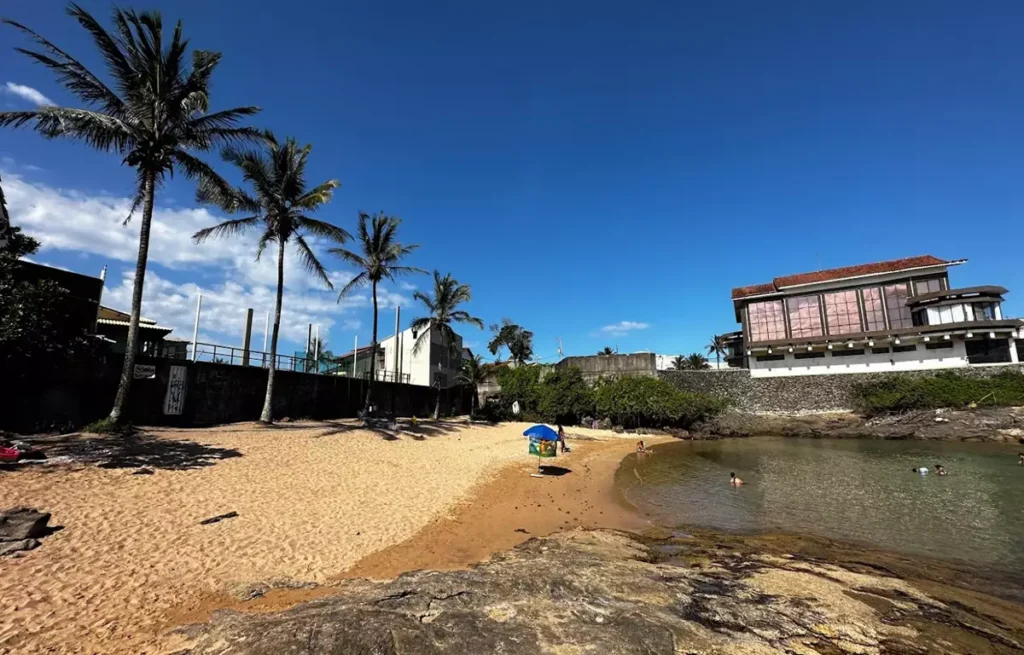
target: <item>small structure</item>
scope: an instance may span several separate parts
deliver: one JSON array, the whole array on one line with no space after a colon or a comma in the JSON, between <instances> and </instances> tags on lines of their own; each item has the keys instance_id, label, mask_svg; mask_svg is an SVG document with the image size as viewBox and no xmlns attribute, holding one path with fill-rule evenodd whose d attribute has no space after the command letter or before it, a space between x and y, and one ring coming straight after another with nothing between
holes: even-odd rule
<instances>
[{"instance_id":1,"label":"small structure","mask_svg":"<svg viewBox=\"0 0 1024 655\"><path fill-rule=\"evenodd\" d=\"M130 315L124 312L104 306L100 306L96 323L96 333L110 341L111 352L122 354L126 352L128 330ZM169 348L176 353L182 347L176 343L171 347L166 343L165 339L174 329L170 327L159 326L155 320L140 317L139 324L138 353L150 356L164 356Z\"/></svg>"},{"instance_id":2,"label":"small structure","mask_svg":"<svg viewBox=\"0 0 1024 655\"><path fill-rule=\"evenodd\" d=\"M410 328L380 340L378 344L376 376L379 381L398 381L414 385L446 388L457 385L457 375L461 371L463 358L466 353L461 335L455 334L455 342L442 345L440 334L430 329L424 336L414 329ZM418 352L415 347L417 340L423 338Z\"/></svg>"},{"instance_id":3,"label":"small structure","mask_svg":"<svg viewBox=\"0 0 1024 655\"><path fill-rule=\"evenodd\" d=\"M1024 321L1005 317L1000 307L1007 290L999 286L951 287L947 269L967 262L926 255L779 277L768 283L732 289L736 319L743 329L722 335L729 346L728 364L749 368L752 376L775 376L940 369L983 364L1017 363L1020 358L1017 339L1024 336Z\"/></svg>"}]
</instances>

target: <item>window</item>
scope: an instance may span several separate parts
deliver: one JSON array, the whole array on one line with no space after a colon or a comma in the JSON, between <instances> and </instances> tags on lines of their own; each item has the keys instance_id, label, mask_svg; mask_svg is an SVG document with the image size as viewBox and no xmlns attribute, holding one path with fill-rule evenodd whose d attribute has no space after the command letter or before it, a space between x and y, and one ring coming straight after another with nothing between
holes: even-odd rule
<instances>
[{"instance_id":1,"label":"window","mask_svg":"<svg viewBox=\"0 0 1024 655\"><path fill-rule=\"evenodd\" d=\"M827 327L830 335L837 335L857 333L862 331L856 291L843 291L824 295Z\"/></svg>"},{"instance_id":2,"label":"window","mask_svg":"<svg viewBox=\"0 0 1024 655\"><path fill-rule=\"evenodd\" d=\"M879 287L865 289L862 291L866 329L869 331L880 331L885 330L885 317L882 302L882 293Z\"/></svg>"},{"instance_id":3,"label":"window","mask_svg":"<svg viewBox=\"0 0 1024 655\"><path fill-rule=\"evenodd\" d=\"M982 304L974 304L976 320L996 320L995 304L991 303L986 303Z\"/></svg>"},{"instance_id":4,"label":"window","mask_svg":"<svg viewBox=\"0 0 1024 655\"><path fill-rule=\"evenodd\" d=\"M952 349L953 345L951 341L941 341L943 342L925 344L926 350Z\"/></svg>"},{"instance_id":5,"label":"window","mask_svg":"<svg viewBox=\"0 0 1024 655\"><path fill-rule=\"evenodd\" d=\"M890 352L888 347L876 347L871 349L872 354L887 354Z\"/></svg>"},{"instance_id":6,"label":"window","mask_svg":"<svg viewBox=\"0 0 1024 655\"><path fill-rule=\"evenodd\" d=\"M782 301L767 301L763 302L752 303L748 306L749 320L749 328L752 342L776 340L781 340L786 338L785 324Z\"/></svg>"},{"instance_id":7,"label":"window","mask_svg":"<svg viewBox=\"0 0 1024 655\"><path fill-rule=\"evenodd\" d=\"M819 305L819 296L813 295L787 299L788 313L791 333L794 338L819 336L823 335Z\"/></svg>"},{"instance_id":8,"label":"window","mask_svg":"<svg viewBox=\"0 0 1024 655\"><path fill-rule=\"evenodd\" d=\"M934 292L942 290L941 281L938 279L932 279L928 280L922 280L915 282L915 295L922 295L926 293Z\"/></svg>"},{"instance_id":9,"label":"window","mask_svg":"<svg viewBox=\"0 0 1024 655\"><path fill-rule=\"evenodd\" d=\"M756 359L758 362L773 361L781 361L785 359L785 356L782 354L775 354L771 355L767 355L757 356Z\"/></svg>"},{"instance_id":10,"label":"window","mask_svg":"<svg viewBox=\"0 0 1024 655\"><path fill-rule=\"evenodd\" d=\"M841 350L834 350L832 356L835 357L860 356L865 354L865 351L862 349L845 349Z\"/></svg>"},{"instance_id":11,"label":"window","mask_svg":"<svg viewBox=\"0 0 1024 655\"><path fill-rule=\"evenodd\" d=\"M912 327L913 324L910 310L906 304L908 296L907 286L903 284L889 285L884 287L885 305L889 317L890 327L894 329Z\"/></svg>"},{"instance_id":12,"label":"window","mask_svg":"<svg viewBox=\"0 0 1024 655\"><path fill-rule=\"evenodd\" d=\"M825 358L825 352L804 352L802 353L797 353L794 355L795 359L808 359Z\"/></svg>"},{"instance_id":13,"label":"window","mask_svg":"<svg viewBox=\"0 0 1024 655\"><path fill-rule=\"evenodd\" d=\"M912 352L916 351L917 347L916 345L902 345L898 346L892 346L892 353Z\"/></svg>"},{"instance_id":14,"label":"window","mask_svg":"<svg viewBox=\"0 0 1024 655\"><path fill-rule=\"evenodd\" d=\"M935 325L955 323L959 323L968 320L968 317L973 315L969 308L962 304L949 305L931 308L926 309L927 325Z\"/></svg>"}]
</instances>

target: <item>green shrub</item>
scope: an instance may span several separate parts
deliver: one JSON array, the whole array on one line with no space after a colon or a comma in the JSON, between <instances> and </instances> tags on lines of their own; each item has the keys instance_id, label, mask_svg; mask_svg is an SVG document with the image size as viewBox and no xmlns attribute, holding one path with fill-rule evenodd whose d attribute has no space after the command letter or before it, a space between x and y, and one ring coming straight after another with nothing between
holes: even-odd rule
<instances>
[{"instance_id":1,"label":"green shrub","mask_svg":"<svg viewBox=\"0 0 1024 655\"><path fill-rule=\"evenodd\" d=\"M663 379L643 376L629 376L600 383L595 390L596 409L599 416L610 418L617 424L629 427L687 427L720 413L725 407L725 402L707 395L684 392Z\"/></svg>"},{"instance_id":2,"label":"green shrub","mask_svg":"<svg viewBox=\"0 0 1024 655\"><path fill-rule=\"evenodd\" d=\"M501 387L501 391L496 400L506 412L511 416L511 409L514 402L518 401L520 408L519 418L526 420L533 420L538 417L540 368L536 366L520 366L515 368L505 367L498 371L498 381Z\"/></svg>"},{"instance_id":3,"label":"green shrub","mask_svg":"<svg viewBox=\"0 0 1024 655\"><path fill-rule=\"evenodd\" d=\"M569 368L550 372L538 386L538 404L537 409L541 420L559 424L578 424L582 416L591 415L595 412L594 392L584 379L579 368Z\"/></svg>"},{"instance_id":4,"label":"green shrub","mask_svg":"<svg viewBox=\"0 0 1024 655\"><path fill-rule=\"evenodd\" d=\"M1024 405L1024 375L1016 371L1004 371L990 378L965 377L947 370L932 377L901 376L863 383L855 386L855 393L859 408L864 414L873 415L911 410L943 408L965 408L975 403L979 405Z\"/></svg>"}]
</instances>

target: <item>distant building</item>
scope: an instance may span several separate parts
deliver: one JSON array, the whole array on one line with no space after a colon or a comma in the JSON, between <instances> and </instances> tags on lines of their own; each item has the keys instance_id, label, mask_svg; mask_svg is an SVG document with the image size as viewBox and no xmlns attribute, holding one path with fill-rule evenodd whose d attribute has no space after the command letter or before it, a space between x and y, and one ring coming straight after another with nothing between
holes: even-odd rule
<instances>
[{"instance_id":1,"label":"distant building","mask_svg":"<svg viewBox=\"0 0 1024 655\"><path fill-rule=\"evenodd\" d=\"M182 342L178 340L168 343L165 338L174 330L170 327L159 326L155 320L140 317L139 324L137 353L157 357L168 357L185 358L176 356L182 347ZM104 306L100 306L96 324L96 334L110 341L111 352L121 354L126 352L128 329L130 314Z\"/></svg>"},{"instance_id":2,"label":"distant building","mask_svg":"<svg viewBox=\"0 0 1024 655\"><path fill-rule=\"evenodd\" d=\"M68 320L73 322L80 329L89 334L95 334L99 307L104 283L102 278L93 277L37 263L20 260L14 270L14 275L17 280L30 283L34 283L46 281L53 282L67 291L67 302Z\"/></svg>"},{"instance_id":3,"label":"distant building","mask_svg":"<svg viewBox=\"0 0 1024 655\"><path fill-rule=\"evenodd\" d=\"M945 260L928 255L774 278L772 282L732 289L736 319L743 329L723 336L729 344L729 365L749 368L752 376L775 376L952 368L980 364L1018 363L1020 356L1017 339L1024 336L1024 321L1003 316L1001 305L1007 290L999 286L951 287L947 270L967 260Z\"/></svg>"},{"instance_id":4,"label":"distant building","mask_svg":"<svg viewBox=\"0 0 1024 655\"><path fill-rule=\"evenodd\" d=\"M440 336L435 331L423 336L420 350L416 350L415 345L421 335L410 327L396 335L379 340L376 352L375 379L382 381L393 381L422 386L439 386L445 388L458 384L457 379L464 358L473 354L463 346L462 337L456 334L454 344L442 347ZM366 346L337 358L336 374L351 376L354 363L356 377L369 377L372 346Z\"/></svg>"}]
</instances>

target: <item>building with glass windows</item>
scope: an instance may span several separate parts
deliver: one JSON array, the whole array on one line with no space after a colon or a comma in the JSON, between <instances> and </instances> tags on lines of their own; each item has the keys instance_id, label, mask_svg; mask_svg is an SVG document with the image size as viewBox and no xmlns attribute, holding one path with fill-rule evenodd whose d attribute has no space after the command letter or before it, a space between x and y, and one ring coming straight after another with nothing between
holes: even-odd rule
<instances>
[{"instance_id":1,"label":"building with glass windows","mask_svg":"<svg viewBox=\"0 0 1024 655\"><path fill-rule=\"evenodd\" d=\"M1000 286L950 287L948 269L967 260L945 260L928 255L779 277L768 283L732 289L736 319L743 329L724 335L729 344L729 366L749 368L752 376L775 376L948 368L975 365L1017 363L1021 356L1017 339L1024 336L1024 321L1003 316L1001 305L1007 290Z\"/></svg>"}]
</instances>

